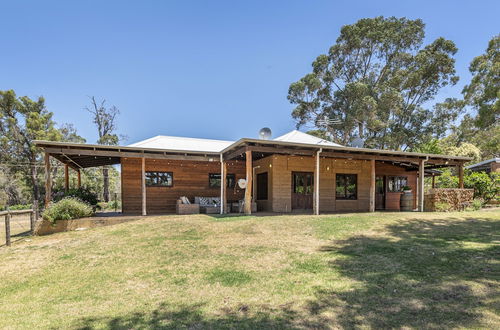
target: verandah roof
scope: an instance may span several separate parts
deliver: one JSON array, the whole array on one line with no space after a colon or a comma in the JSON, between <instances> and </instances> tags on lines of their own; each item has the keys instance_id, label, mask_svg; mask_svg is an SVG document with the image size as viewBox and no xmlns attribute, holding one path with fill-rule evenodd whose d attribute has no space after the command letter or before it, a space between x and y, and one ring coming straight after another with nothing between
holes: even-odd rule
<instances>
[{"instance_id":1,"label":"verandah roof","mask_svg":"<svg viewBox=\"0 0 500 330\"><path fill-rule=\"evenodd\" d=\"M280 154L313 156L321 148L321 157L370 160L371 159L390 162L403 166L410 170L418 169L418 163L421 159L426 161L427 168L435 168L462 165L472 159L467 157L396 151L325 145L310 144L272 140L264 140L243 138L233 143L220 152L210 152L186 150L178 150L154 148L146 148L131 146L113 146L43 141L35 141L36 145L52 156L76 169L116 164L120 163L120 157L191 160L208 161L219 161L222 153L224 160L239 159L244 159L246 150L253 151L252 158L257 159L273 154Z\"/></svg>"}]
</instances>

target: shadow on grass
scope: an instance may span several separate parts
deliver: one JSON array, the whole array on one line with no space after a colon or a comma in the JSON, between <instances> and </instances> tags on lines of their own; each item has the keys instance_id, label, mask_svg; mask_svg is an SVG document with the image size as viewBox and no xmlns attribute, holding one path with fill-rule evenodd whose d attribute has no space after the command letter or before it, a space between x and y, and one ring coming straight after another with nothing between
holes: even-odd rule
<instances>
[{"instance_id":1,"label":"shadow on grass","mask_svg":"<svg viewBox=\"0 0 500 330\"><path fill-rule=\"evenodd\" d=\"M148 314L136 313L125 317L107 318L88 318L80 320L76 328L82 330L93 329L97 327L116 330L121 329L227 329L288 329L293 328L292 322L296 317L296 313L284 307L279 313L271 310L262 309L261 312L249 314L249 307L243 304L235 310L222 309L217 316L206 317L202 311L203 304L196 304L172 308L163 303L159 308Z\"/></svg>"},{"instance_id":2,"label":"shadow on grass","mask_svg":"<svg viewBox=\"0 0 500 330\"><path fill-rule=\"evenodd\" d=\"M322 248L323 252L330 253L334 258L330 265L342 275L355 281L354 289L341 292L319 290L314 301L308 303L309 314L316 315L326 312L337 314L336 321L342 327L349 328L362 326L376 328L438 328L483 326L489 320L482 320L482 310L487 309L495 311L494 301L498 294L499 269L498 262L500 254L499 240L500 222L481 219L462 219L451 218L443 220L410 220L386 227L388 236L359 236L336 242Z\"/></svg>"}]
</instances>

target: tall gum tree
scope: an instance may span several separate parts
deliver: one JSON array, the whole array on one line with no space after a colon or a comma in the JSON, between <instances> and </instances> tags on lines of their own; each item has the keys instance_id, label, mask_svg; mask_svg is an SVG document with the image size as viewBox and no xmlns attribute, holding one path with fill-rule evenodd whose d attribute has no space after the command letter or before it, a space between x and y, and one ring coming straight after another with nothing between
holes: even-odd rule
<instances>
[{"instance_id":1,"label":"tall gum tree","mask_svg":"<svg viewBox=\"0 0 500 330\"><path fill-rule=\"evenodd\" d=\"M310 125L329 134L332 140L347 146L357 135L365 139L365 146L384 149L405 150L412 147L430 135L441 135L443 126L456 118L458 112L455 108L442 106L429 109L426 106L443 86L456 84L458 78L455 73L455 61L453 57L457 49L452 41L440 37L423 47L424 31L425 26L421 19L391 18L378 17L360 20L354 24L343 26L338 38L327 54L319 55L312 64L312 72L290 85L287 99L295 106L291 115L297 122L297 126Z\"/></svg>"}]
</instances>

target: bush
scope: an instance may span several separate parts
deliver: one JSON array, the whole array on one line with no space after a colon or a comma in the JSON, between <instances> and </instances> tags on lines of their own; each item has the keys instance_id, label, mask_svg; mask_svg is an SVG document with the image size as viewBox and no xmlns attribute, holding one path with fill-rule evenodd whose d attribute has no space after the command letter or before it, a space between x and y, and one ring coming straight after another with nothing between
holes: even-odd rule
<instances>
[{"instance_id":1,"label":"bush","mask_svg":"<svg viewBox=\"0 0 500 330\"><path fill-rule=\"evenodd\" d=\"M471 208L474 210L479 210L483 207L484 201L482 199L478 198L477 198L473 200L471 204Z\"/></svg>"},{"instance_id":2,"label":"bush","mask_svg":"<svg viewBox=\"0 0 500 330\"><path fill-rule=\"evenodd\" d=\"M452 209L452 205L450 203L446 202L436 202L435 205L435 210L438 212L447 212L451 210Z\"/></svg>"},{"instance_id":3,"label":"bush","mask_svg":"<svg viewBox=\"0 0 500 330\"><path fill-rule=\"evenodd\" d=\"M72 197L66 197L57 202L50 204L48 208L44 211L42 215L43 219L49 221L54 222L58 220L65 220L76 219L93 215L93 211L92 207L88 204L76 198Z\"/></svg>"},{"instance_id":4,"label":"bush","mask_svg":"<svg viewBox=\"0 0 500 330\"><path fill-rule=\"evenodd\" d=\"M9 206L9 210L23 210L32 209L33 207L33 205L31 204L15 204L17 205L13 205ZM3 211L7 209L7 206L0 206L0 211Z\"/></svg>"},{"instance_id":5,"label":"bush","mask_svg":"<svg viewBox=\"0 0 500 330\"><path fill-rule=\"evenodd\" d=\"M58 201L63 199L64 198L69 197L73 197L78 199L92 206L97 206L98 202L98 198L97 194L93 192L89 189L84 187L82 187L78 189L70 189L67 193L62 191L62 192L57 193L54 197L54 201Z\"/></svg>"}]
</instances>

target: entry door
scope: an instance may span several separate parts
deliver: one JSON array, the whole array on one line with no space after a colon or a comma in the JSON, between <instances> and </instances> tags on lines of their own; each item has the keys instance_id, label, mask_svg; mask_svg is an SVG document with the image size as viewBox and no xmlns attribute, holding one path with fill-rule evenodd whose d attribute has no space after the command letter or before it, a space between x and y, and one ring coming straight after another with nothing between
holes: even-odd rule
<instances>
[{"instance_id":1,"label":"entry door","mask_svg":"<svg viewBox=\"0 0 500 330\"><path fill-rule=\"evenodd\" d=\"M314 174L310 172L292 172L292 209L312 209L313 205L313 180Z\"/></svg>"},{"instance_id":2,"label":"entry door","mask_svg":"<svg viewBox=\"0 0 500 330\"><path fill-rule=\"evenodd\" d=\"M385 209L385 193L386 189L385 185L385 176L376 176L375 191L375 207L377 210L381 210Z\"/></svg>"}]
</instances>

